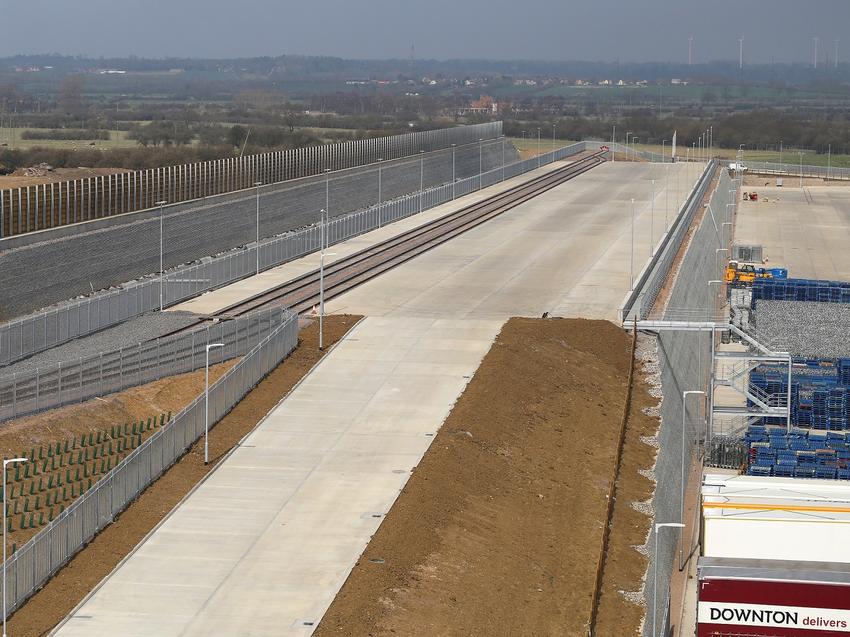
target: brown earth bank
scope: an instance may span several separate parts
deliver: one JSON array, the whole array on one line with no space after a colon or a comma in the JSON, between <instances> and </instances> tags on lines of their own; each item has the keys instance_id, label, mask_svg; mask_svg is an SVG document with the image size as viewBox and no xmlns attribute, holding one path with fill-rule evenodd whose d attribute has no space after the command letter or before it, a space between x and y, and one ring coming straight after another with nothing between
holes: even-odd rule
<instances>
[{"instance_id":1,"label":"brown earth bank","mask_svg":"<svg viewBox=\"0 0 850 637\"><path fill-rule=\"evenodd\" d=\"M200 395L204 391L205 371L199 370L165 378L133 388L76 404L4 422L0 426L0 451L4 458L27 457L29 463L8 470L8 500L7 548L13 551L34 535L156 431L158 427ZM239 361L234 359L210 367L210 383L214 382Z\"/></svg>"},{"instance_id":2,"label":"brown earth bank","mask_svg":"<svg viewBox=\"0 0 850 637\"><path fill-rule=\"evenodd\" d=\"M128 171L122 168L84 168L54 168L46 171L38 170L33 170L33 174L27 174L27 169L19 169L8 175L0 175L0 189L7 189L53 183L84 178L123 173Z\"/></svg>"},{"instance_id":3,"label":"brown earth bank","mask_svg":"<svg viewBox=\"0 0 850 637\"><path fill-rule=\"evenodd\" d=\"M210 431L209 444L211 462L208 467L203 464L203 441L194 445L187 454L150 487L60 571L37 593L12 615L8 623L8 634L20 637L35 637L45 635L75 607L180 501L210 470L228 452L268 413L324 355L318 349L318 328L314 322L300 331L298 347ZM345 335L360 317L346 315L326 316L324 331L326 349Z\"/></svg>"},{"instance_id":4,"label":"brown earth bank","mask_svg":"<svg viewBox=\"0 0 850 637\"><path fill-rule=\"evenodd\" d=\"M500 636L586 635L606 513L606 493L616 465L616 447L623 416L631 358L630 337L610 322L573 319L510 319L320 623L315 636ZM640 411L650 400L639 378L631 413L636 424L628 427L621 479L635 484L620 489L604 582L598 635L636 635L643 610L625 601L619 590L639 590L646 560L630 546L644 543L649 521L631 508L627 499L646 500L653 486L636 472L653 464L654 450L638 441L641 434L654 432L656 424Z\"/></svg>"}]
</instances>

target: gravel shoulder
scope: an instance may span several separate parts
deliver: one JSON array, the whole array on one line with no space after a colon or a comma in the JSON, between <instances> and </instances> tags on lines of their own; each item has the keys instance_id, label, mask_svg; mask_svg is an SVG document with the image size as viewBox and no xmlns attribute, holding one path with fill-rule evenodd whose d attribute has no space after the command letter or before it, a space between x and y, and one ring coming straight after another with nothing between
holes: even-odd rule
<instances>
[{"instance_id":1,"label":"gravel shoulder","mask_svg":"<svg viewBox=\"0 0 850 637\"><path fill-rule=\"evenodd\" d=\"M630 362L630 339L620 328L608 322L576 319L510 319L319 625L315 636L346 635L469 636L586 635L606 513L606 493L614 471L617 442L625 404ZM636 635L643 619L643 608L626 600L620 591L640 590L647 561L633 546L644 544L650 519L630 506L651 496L653 484L637 472L652 466L655 451L639 439L656 431L658 421L643 414L642 409L653 402L639 376L632 404L621 473L622 484L615 510L599 616L598 635Z\"/></svg>"},{"instance_id":2,"label":"gravel shoulder","mask_svg":"<svg viewBox=\"0 0 850 637\"><path fill-rule=\"evenodd\" d=\"M155 339L169 332L188 326L199 318L191 312L170 312L154 312L129 320L107 329L74 340L34 355L26 359L4 366L0 366L0 377L33 372L38 368L52 367L58 364L98 355L99 353L116 351L122 348Z\"/></svg>"}]
</instances>

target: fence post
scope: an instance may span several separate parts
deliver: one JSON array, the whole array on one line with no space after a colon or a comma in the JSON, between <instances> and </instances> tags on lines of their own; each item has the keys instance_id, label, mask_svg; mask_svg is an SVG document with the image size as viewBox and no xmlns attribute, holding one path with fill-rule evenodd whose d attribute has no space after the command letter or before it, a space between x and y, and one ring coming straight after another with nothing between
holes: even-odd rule
<instances>
[{"instance_id":1,"label":"fence post","mask_svg":"<svg viewBox=\"0 0 850 637\"><path fill-rule=\"evenodd\" d=\"M58 365L57 384L58 382L58 404L61 404L62 390L62 366L60 361Z\"/></svg>"}]
</instances>

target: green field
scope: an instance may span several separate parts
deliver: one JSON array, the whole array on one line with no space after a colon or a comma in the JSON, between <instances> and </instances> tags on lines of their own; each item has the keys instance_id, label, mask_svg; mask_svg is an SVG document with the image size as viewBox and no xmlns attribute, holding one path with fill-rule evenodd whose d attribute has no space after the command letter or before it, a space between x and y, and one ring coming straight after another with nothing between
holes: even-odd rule
<instances>
[{"instance_id":1,"label":"green field","mask_svg":"<svg viewBox=\"0 0 850 637\"><path fill-rule=\"evenodd\" d=\"M3 128L0 132L0 146L11 148L26 149L35 147L71 149L96 148L104 150L118 148L138 147L138 142L127 137L127 131L117 130L109 130L110 140L38 140L22 139L22 133L27 130L39 130L30 128Z\"/></svg>"},{"instance_id":2,"label":"green field","mask_svg":"<svg viewBox=\"0 0 850 637\"><path fill-rule=\"evenodd\" d=\"M834 154L830 157L825 154L819 154L812 151L802 151L802 163L805 165L843 167L850 167L850 155L840 154ZM777 151L756 150L744 150L743 155L744 164L748 161L769 162L780 162L780 157ZM782 154L781 161L786 164L798 164L800 160L800 151L793 149L785 149ZM734 160L737 156L737 149L715 148L714 153L719 159ZM651 145L637 144L636 149L658 153L662 152L662 145ZM677 149L677 156L686 156L686 148L680 145ZM671 145L667 144L664 148L665 155L669 155Z\"/></svg>"}]
</instances>

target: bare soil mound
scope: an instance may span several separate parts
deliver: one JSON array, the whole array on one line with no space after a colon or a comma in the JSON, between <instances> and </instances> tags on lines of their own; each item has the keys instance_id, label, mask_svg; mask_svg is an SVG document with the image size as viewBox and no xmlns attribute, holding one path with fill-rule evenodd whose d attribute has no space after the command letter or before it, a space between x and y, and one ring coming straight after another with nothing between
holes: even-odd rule
<instances>
[{"instance_id":1,"label":"bare soil mound","mask_svg":"<svg viewBox=\"0 0 850 637\"><path fill-rule=\"evenodd\" d=\"M508 322L318 627L316 635L493 636L586 635L606 514L606 496L616 463L616 448L625 405L631 356L630 339L623 330L606 321L513 319ZM640 589L646 561L631 545L643 543L649 520L632 509L629 502L648 498L653 486L636 471L652 464L655 452L638 438L654 431L658 423L640 413L650 400L640 380L633 398L620 481L630 483L618 498L600 608L598 635L636 635L644 610L626 601L619 591Z\"/></svg>"}]
</instances>

